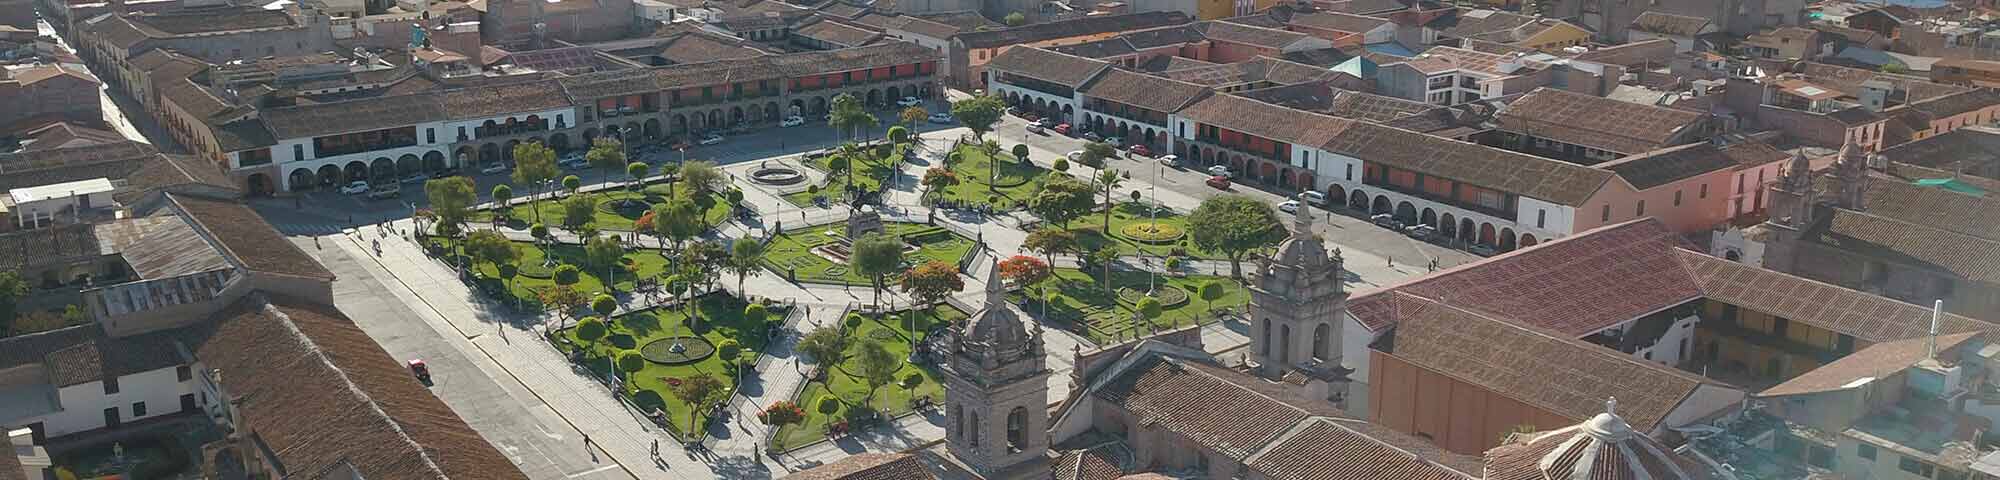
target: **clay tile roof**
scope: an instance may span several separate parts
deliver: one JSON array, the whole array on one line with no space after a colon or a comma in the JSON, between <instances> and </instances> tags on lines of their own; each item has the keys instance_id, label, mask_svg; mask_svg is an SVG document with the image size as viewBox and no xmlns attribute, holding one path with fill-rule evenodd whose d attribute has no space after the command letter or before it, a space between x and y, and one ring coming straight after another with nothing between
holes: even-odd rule
<instances>
[{"instance_id":1,"label":"clay tile roof","mask_svg":"<svg viewBox=\"0 0 2000 480\"><path fill-rule=\"evenodd\" d=\"M175 331L159 332L127 337L116 338L95 334L92 324L93 334L89 340L48 353L46 359L51 382L57 387L67 387L127 375L180 366L188 364L175 347Z\"/></svg>"},{"instance_id":2,"label":"clay tile roof","mask_svg":"<svg viewBox=\"0 0 2000 480\"><path fill-rule=\"evenodd\" d=\"M1758 393L1758 397L1768 397L1818 393L1857 387L1869 380L1880 379L1912 366L1928 357L1932 338L1927 337L1894 341L1871 345ZM1980 336L1979 332L1937 336L1935 340L1936 353L1940 356Z\"/></svg>"},{"instance_id":3,"label":"clay tile roof","mask_svg":"<svg viewBox=\"0 0 2000 480\"><path fill-rule=\"evenodd\" d=\"M1742 264L1685 249L1673 249L1705 298L1813 325L1870 342L1884 342L1926 336L1930 323L1930 308ZM1959 333L2000 329L1998 325L1945 312L1941 319L1941 333Z\"/></svg>"},{"instance_id":4,"label":"clay tile roof","mask_svg":"<svg viewBox=\"0 0 2000 480\"><path fill-rule=\"evenodd\" d=\"M316 478L343 467L367 478L443 478L508 480L527 478L518 468L412 376L402 362L391 357L338 309L260 294L249 296L215 315L209 323L186 335L191 350L206 366L220 371L220 384L236 408L239 431L252 438L282 465L281 477Z\"/></svg>"},{"instance_id":5,"label":"clay tile roof","mask_svg":"<svg viewBox=\"0 0 2000 480\"><path fill-rule=\"evenodd\" d=\"M1971 87L1935 83L1924 77L1886 73L1875 71L1814 62L1802 62L1801 74L1816 83L1844 92L1860 92L1863 83L1873 80L1878 80L1888 82L1907 91L1910 101L1914 102L1969 90Z\"/></svg>"},{"instance_id":6,"label":"clay tile roof","mask_svg":"<svg viewBox=\"0 0 2000 480\"><path fill-rule=\"evenodd\" d=\"M1007 72L1072 87L1080 87L1100 72L1109 68L1110 63L1033 47L1019 47L1009 49L997 56L986 65L991 70Z\"/></svg>"},{"instance_id":7,"label":"clay tile roof","mask_svg":"<svg viewBox=\"0 0 2000 480\"><path fill-rule=\"evenodd\" d=\"M848 48L764 57L773 67L770 74L800 76L814 74L848 71L907 64L916 62L937 60L941 55L935 50L907 42L881 42L871 45Z\"/></svg>"},{"instance_id":8,"label":"clay tile roof","mask_svg":"<svg viewBox=\"0 0 2000 480\"><path fill-rule=\"evenodd\" d=\"M4 449L0 449L0 480L33 480L26 477L26 473L20 459L20 455L10 443ZM4 25L0 25L0 27L7 27ZM7 439L0 439L1 442Z\"/></svg>"},{"instance_id":9,"label":"clay tile roof","mask_svg":"<svg viewBox=\"0 0 2000 480\"><path fill-rule=\"evenodd\" d=\"M289 241L247 205L238 202L214 200L190 196L169 194L169 200L194 223L207 232L234 258L250 270L274 274L330 280L335 276L313 258Z\"/></svg>"},{"instance_id":10,"label":"clay tile roof","mask_svg":"<svg viewBox=\"0 0 2000 480\"><path fill-rule=\"evenodd\" d=\"M54 330L0 338L0 371L24 365L41 364L47 360L48 355L58 351L89 343L102 336L99 329L95 324L72 326Z\"/></svg>"},{"instance_id":11,"label":"clay tile roof","mask_svg":"<svg viewBox=\"0 0 2000 480\"><path fill-rule=\"evenodd\" d=\"M1321 149L1386 165L1569 206L1580 206L1611 179L1613 173L1609 171L1381 125L1363 123L1343 130Z\"/></svg>"},{"instance_id":12,"label":"clay tile roof","mask_svg":"<svg viewBox=\"0 0 2000 480\"><path fill-rule=\"evenodd\" d=\"M570 106L571 102L558 82L551 80L463 88L445 91L440 94L447 118L462 119L489 117L514 113L535 112Z\"/></svg>"},{"instance_id":13,"label":"clay tile roof","mask_svg":"<svg viewBox=\"0 0 2000 480\"><path fill-rule=\"evenodd\" d=\"M2000 284L2000 242L1867 213L1837 209L1817 232L1814 241L1852 252L1868 253L1878 258L1891 258L1910 263L1916 263L1947 271L1955 276L1989 284ZM1997 210L1983 210L1988 214Z\"/></svg>"},{"instance_id":14,"label":"clay tile roof","mask_svg":"<svg viewBox=\"0 0 2000 480\"><path fill-rule=\"evenodd\" d=\"M1722 149L1708 142L1671 147L1637 154L1596 165L1597 167L1611 170L1636 189L1642 190L1669 184L1676 181L1720 170L1733 169L1738 166L1737 160L1725 154Z\"/></svg>"},{"instance_id":15,"label":"clay tile roof","mask_svg":"<svg viewBox=\"0 0 2000 480\"><path fill-rule=\"evenodd\" d=\"M936 39L948 39L968 29L964 27L929 20L917 17L900 17L908 20L893 27L897 29Z\"/></svg>"},{"instance_id":16,"label":"clay tile roof","mask_svg":"<svg viewBox=\"0 0 2000 480\"><path fill-rule=\"evenodd\" d=\"M853 455L838 461L816 467L784 477L784 480L924 480L937 478L919 460L915 455L907 454L875 453L871 452Z\"/></svg>"},{"instance_id":17,"label":"clay tile roof","mask_svg":"<svg viewBox=\"0 0 2000 480\"><path fill-rule=\"evenodd\" d=\"M1991 221L1990 214L2000 210L2000 199L1991 192L1986 196L1976 196L1939 188L1914 185L1908 180L1878 175L1867 182L1862 211L1870 215L1952 232L1993 241L2000 241L2000 224Z\"/></svg>"},{"instance_id":18,"label":"clay tile roof","mask_svg":"<svg viewBox=\"0 0 2000 480\"><path fill-rule=\"evenodd\" d=\"M1621 352L1553 335L1489 317L1445 303L1398 292L1394 300L1403 311L1392 340L1379 347L1384 353L1410 363L1579 422L1603 411L1605 398L1619 398L1619 413L1638 431L1651 431L1704 383L1703 379L1666 366L1640 360Z\"/></svg>"},{"instance_id":19,"label":"clay tile roof","mask_svg":"<svg viewBox=\"0 0 2000 480\"><path fill-rule=\"evenodd\" d=\"M1395 323L1398 313L1383 301L1392 292L1401 292L1477 311L1491 317L1579 338L1653 312L1698 298L1702 292L1680 272L1682 267L1670 250L1685 243L1676 233L1655 221L1633 221L1580 233L1380 289L1359 293L1350 302L1350 313L1366 327L1376 331Z\"/></svg>"},{"instance_id":20,"label":"clay tile roof","mask_svg":"<svg viewBox=\"0 0 2000 480\"><path fill-rule=\"evenodd\" d=\"M169 13L129 15L125 17L142 30L154 36L173 36L286 27L298 25L291 15L282 10L269 10L253 7L235 7L231 8L188 8Z\"/></svg>"},{"instance_id":21,"label":"clay tile roof","mask_svg":"<svg viewBox=\"0 0 2000 480\"><path fill-rule=\"evenodd\" d=\"M1326 11L1318 12L1300 13L1292 15L1289 24L1358 34L1367 32L1391 22L1387 19L1378 17Z\"/></svg>"},{"instance_id":22,"label":"clay tile roof","mask_svg":"<svg viewBox=\"0 0 2000 480\"><path fill-rule=\"evenodd\" d=\"M1182 110L1179 115L1199 122L1246 133L1275 141L1308 146L1316 146L1330 142L1359 122L1284 107L1234 95L1219 94L1210 96Z\"/></svg>"},{"instance_id":23,"label":"clay tile roof","mask_svg":"<svg viewBox=\"0 0 2000 480\"><path fill-rule=\"evenodd\" d=\"M1892 162L1929 167L1944 170L1956 170L1960 167L1970 170L1979 165L2000 163L2000 130L1981 127L1970 127L1957 129L1919 140L1903 143L1878 152Z\"/></svg>"},{"instance_id":24,"label":"clay tile roof","mask_svg":"<svg viewBox=\"0 0 2000 480\"><path fill-rule=\"evenodd\" d=\"M864 45L882 37L881 33L831 20L820 20L793 30L793 34L843 47L852 47Z\"/></svg>"},{"instance_id":25,"label":"clay tile roof","mask_svg":"<svg viewBox=\"0 0 2000 480\"><path fill-rule=\"evenodd\" d=\"M444 106L437 95L417 94L411 95L365 98L331 103L262 109L260 116L278 139L293 139L406 126L447 118Z\"/></svg>"},{"instance_id":26,"label":"clay tile roof","mask_svg":"<svg viewBox=\"0 0 2000 480\"><path fill-rule=\"evenodd\" d=\"M215 191L240 193L239 188L217 164L192 155L170 154L160 154L153 159L141 162L141 166L126 176L126 187L114 194L114 198L122 203L130 204L145 194L159 190L174 190L178 187L199 186Z\"/></svg>"},{"instance_id":27,"label":"clay tile roof","mask_svg":"<svg viewBox=\"0 0 2000 480\"><path fill-rule=\"evenodd\" d=\"M1051 473L1054 480L1115 480L1124 477L1126 473L1121 464L1130 462L1132 454L1123 443L1111 442L1097 447L1063 452L1052 464Z\"/></svg>"},{"instance_id":28,"label":"clay tile roof","mask_svg":"<svg viewBox=\"0 0 2000 480\"><path fill-rule=\"evenodd\" d=\"M1537 32L1550 27L1535 25L1537 17L1494 10L1461 8L1450 14L1442 16L1426 24L1426 28L1437 30L1440 37L1455 38L1475 38L1504 43L1510 43L1526 38L1514 35L1515 30L1527 27Z\"/></svg>"},{"instance_id":29,"label":"clay tile roof","mask_svg":"<svg viewBox=\"0 0 2000 480\"><path fill-rule=\"evenodd\" d=\"M1666 147L1676 138L1686 138L1683 133L1692 128L1696 128L1705 115L1699 112L1638 104L1551 88L1539 88L1513 101L1496 114L1500 129L1620 154L1629 155Z\"/></svg>"},{"instance_id":30,"label":"clay tile roof","mask_svg":"<svg viewBox=\"0 0 2000 480\"><path fill-rule=\"evenodd\" d=\"M1712 24L1708 18L1677 15L1658 11L1646 11L1633 20L1630 25L1630 30L1673 36L1693 37Z\"/></svg>"},{"instance_id":31,"label":"clay tile roof","mask_svg":"<svg viewBox=\"0 0 2000 480\"><path fill-rule=\"evenodd\" d=\"M1294 434L1251 459L1248 469L1261 473L1266 478L1305 480L1390 479L1405 480L1468 480L1476 477L1416 457L1411 452L1351 429L1332 419L1319 418L1311 420Z\"/></svg>"},{"instance_id":32,"label":"clay tile roof","mask_svg":"<svg viewBox=\"0 0 2000 480\"><path fill-rule=\"evenodd\" d=\"M1154 11L1119 15L1086 16L1081 18L1034 24L996 30L967 32L957 35L957 41L969 48L991 48L1012 45L1019 45L1055 39L1114 32L1128 31L1188 23L1187 14L1177 11Z\"/></svg>"},{"instance_id":33,"label":"clay tile roof","mask_svg":"<svg viewBox=\"0 0 2000 480\"><path fill-rule=\"evenodd\" d=\"M1306 411L1240 387L1211 375L1203 370L1155 355L1145 356L1095 392L1098 397L1127 411L1138 424L1151 425L1182 436L1234 459L1243 460L1309 416ZM1229 415L1215 415L1223 411L1236 412Z\"/></svg>"},{"instance_id":34,"label":"clay tile roof","mask_svg":"<svg viewBox=\"0 0 2000 480\"><path fill-rule=\"evenodd\" d=\"M656 92L661 90L661 85L655 83L654 72L672 70L682 66L676 65L659 69L645 70L622 70L590 73L559 78L559 83L570 97L585 102L592 102L596 99Z\"/></svg>"},{"instance_id":35,"label":"clay tile roof","mask_svg":"<svg viewBox=\"0 0 2000 480\"><path fill-rule=\"evenodd\" d=\"M1215 21L1206 21L1193 24L1208 40L1242 44L1274 49L1283 48L1313 37L1309 35L1290 31L1259 27L1235 23Z\"/></svg>"},{"instance_id":36,"label":"clay tile roof","mask_svg":"<svg viewBox=\"0 0 2000 480\"><path fill-rule=\"evenodd\" d=\"M1098 58L1113 57L1133 54L1139 52L1126 37L1121 36L1106 39L1076 44L1051 46L1049 50L1065 54L1094 59Z\"/></svg>"},{"instance_id":37,"label":"clay tile roof","mask_svg":"<svg viewBox=\"0 0 2000 480\"><path fill-rule=\"evenodd\" d=\"M1986 88L1979 88L1968 91L1931 98L1906 104L1903 108L1913 109L1929 115L1932 120L1936 120L1973 111L2000 105L2000 91Z\"/></svg>"},{"instance_id":38,"label":"clay tile roof","mask_svg":"<svg viewBox=\"0 0 2000 480\"><path fill-rule=\"evenodd\" d=\"M1467 70L1494 75L1506 75L1500 69L1501 65L1510 61L1507 55L1482 52L1458 48L1437 46L1424 51L1416 57L1402 62L1419 71L1426 73L1437 73L1455 69Z\"/></svg>"},{"instance_id":39,"label":"clay tile roof","mask_svg":"<svg viewBox=\"0 0 2000 480\"><path fill-rule=\"evenodd\" d=\"M1199 85L1116 69L1111 69L1078 90L1088 96L1161 112L1174 112L1209 93L1208 89Z\"/></svg>"}]
</instances>

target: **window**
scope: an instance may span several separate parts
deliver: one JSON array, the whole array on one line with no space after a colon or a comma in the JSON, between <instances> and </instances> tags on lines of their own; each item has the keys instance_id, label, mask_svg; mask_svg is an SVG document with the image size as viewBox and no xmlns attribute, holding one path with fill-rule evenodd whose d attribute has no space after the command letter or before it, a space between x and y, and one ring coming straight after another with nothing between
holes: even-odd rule
<instances>
[{"instance_id":1,"label":"window","mask_svg":"<svg viewBox=\"0 0 2000 480\"><path fill-rule=\"evenodd\" d=\"M1698 198L1706 199L1708 192L1708 184L1701 184L1699 188Z\"/></svg>"},{"instance_id":2,"label":"window","mask_svg":"<svg viewBox=\"0 0 2000 480\"><path fill-rule=\"evenodd\" d=\"M197 409L196 398L193 394L184 394L179 397L180 406L182 411L191 411Z\"/></svg>"},{"instance_id":3,"label":"window","mask_svg":"<svg viewBox=\"0 0 2000 480\"><path fill-rule=\"evenodd\" d=\"M1932 476L1934 468L1931 464L1926 463L1908 456L1900 456L1899 461L1898 468L1903 471L1921 476L1927 478Z\"/></svg>"},{"instance_id":4,"label":"window","mask_svg":"<svg viewBox=\"0 0 2000 480\"><path fill-rule=\"evenodd\" d=\"M426 144L432 144L436 143L435 137L435 133L434 128L426 128Z\"/></svg>"},{"instance_id":5,"label":"window","mask_svg":"<svg viewBox=\"0 0 2000 480\"><path fill-rule=\"evenodd\" d=\"M1546 209L1538 209L1537 215L1536 226L1538 228L1546 228Z\"/></svg>"},{"instance_id":6,"label":"window","mask_svg":"<svg viewBox=\"0 0 2000 480\"><path fill-rule=\"evenodd\" d=\"M182 366L176 367L176 373L177 381L184 382L191 380L191 367L184 365Z\"/></svg>"},{"instance_id":7,"label":"window","mask_svg":"<svg viewBox=\"0 0 2000 480\"><path fill-rule=\"evenodd\" d=\"M293 161L300 161L304 160L303 144L296 144L292 146Z\"/></svg>"},{"instance_id":8,"label":"window","mask_svg":"<svg viewBox=\"0 0 2000 480\"><path fill-rule=\"evenodd\" d=\"M104 379L103 383L103 390L105 395L114 395L119 393L119 387L116 376L111 376Z\"/></svg>"},{"instance_id":9,"label":"window","mask_svg":"<svg viewBox=\"0 0 2000 480\"><path fill-rule=\"evenodd\" d=\"M1646 204L1644 200L1637 201L1635 212L1636 210L1635 216L1645 216L1645 206Z\"/></svg>"},{"instance_id":10,"label":"window","mask_svg":"<svg viewBox=\"0 0 2000 480\"><path fill-rule=\"evenodd\" d=\"M1807 462L1812 465L1823 468L1833 469L1833 450L1828 447L1820 445L1812 445L1808 447L1807 456Z\"/></svg>"},{"instance_id":11,"label":"window","mask_svg":"<svg viewBox=\"0 0 2000 480\"><path fill-rule=\"evenodd\" d=\"M136 402L132 404L133 418L146 416L146 406L145 402Z\"/></svg>"},{"instance_id":12,"label":"window","mask_svg":"<svg viewBox=\"0 0 2000 480\"><path fill-rule=\"evenodd\" d=\"M1673 206L1680 206L1682 203L1683 191L1677 190L1673 196Z\"/></svg>"},{"instance_id":13,"label":"window","mask_svg":"<svg viewBox=\"0 0 2000 480\"><path fill-rule=\"evenodd\" d=\"M1354 181L1354 165L1348 163L1345 167L1345 177L1347 181Z\"/></svg>"},{"instance_id":14,"label":"window","mask_svg":"<svg viewBox=\"0 0 2000 480\"><path fill-rule=\"evenodd\" d=\"M1611 206L1606 205L1602 207L1601 216L1601 221L1606 222L1610 221L1611 215Z\"/></svg>"},{"instance_id":15,"label":"window","mask_svg":"<svg viewBox=\"0 0 2000 480\"><path fill-rule=\"evenodd\" d=\"M115 407L102 409L106 428L117 428L120 424L120 419L119 410Z\"/></svg>"}]
</instances>

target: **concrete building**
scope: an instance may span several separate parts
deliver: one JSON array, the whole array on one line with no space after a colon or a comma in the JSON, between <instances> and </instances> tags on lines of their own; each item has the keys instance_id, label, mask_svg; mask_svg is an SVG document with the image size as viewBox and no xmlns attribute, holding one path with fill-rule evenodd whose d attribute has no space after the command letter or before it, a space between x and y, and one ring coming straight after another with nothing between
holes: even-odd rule
<instances>
[{"instance_id":1,"label":"concrete building","mask_svg":"<svg viewBox=\"0 0 2000 480\"><path fill-rule=\"evenodd\" d=\"M1451 106L1524 93L1546 86L1556 87L1589 95L1601 96L1615 88L1625 71L1622 66L1564 59L1544 53L1491 53L1452 47L1434 47L1408 60L1380 65L1374 78L1378 94L1446 106Z\"/></svg>"},{"instance_id":2,"label":"concrete building","mask_svg":"<svg viewBox=\"0 0 2000 480\"><path fill-rule=\"evenodd\" d=\"M297 56L335 50L330 19L325 13L311 9L269 10L251 7L212 6L183 8L164 12L100 16L81 22L72 42L81 57L116 88L132 83L138 72L131 61L145 52L156 49L171 49L190 57L215 64L273 56Z\"/></svg>"},{"instance_id":3,"label":"concrete building","mask_svg":"<svg viewBox=\"0 0 2000 480\"><path fill-rule=\"evenodd\" d=\"M31 119L58 120L94 125L101 123L103 119L98 93L101 83L97 78L86 72L59 64L50 64L0 71L0 103L9 107L0 110L0 126L15 126Z\"/></svg>"}]
</instances>

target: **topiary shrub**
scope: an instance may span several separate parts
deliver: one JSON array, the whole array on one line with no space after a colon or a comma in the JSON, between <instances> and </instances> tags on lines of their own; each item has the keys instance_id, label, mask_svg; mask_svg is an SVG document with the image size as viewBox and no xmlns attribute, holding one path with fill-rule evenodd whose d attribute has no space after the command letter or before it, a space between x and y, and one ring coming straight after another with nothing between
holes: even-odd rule
<instances>
[{"instance_id":1,"label":"topiary shrub","mask_svg":"<svg viewBox=\"0 0 2000 480\"><path fill-rule=\"evenodd\" d=\"M859 328L865 320L865 317L858 313L851 313L845 318L844 323L845 327L850 330Z\"/></svg>"},{"instance_id":2,"label":"topiary shrub","mask_svg":"<svg viewBox=\"0 0 2000 480\"><path fill-rule=\"evenodd\" d=\"M923 376L919 373L914 372L905 376L901 382L901 386L906 389L914 389L923 384L925 380Z\"/></svg>"},{"instance_id":3,"label":"topiary shrub","mask_svg":"<svg viewBox=\"0 0 2000 480\"><path fill-rule=\"evenodd\" d=\"M733 339L724 340L718 348L718 353L725 359L735 359L743 352L742 347L739 342Z\"/></svg>"},{"instance_id":4,"label":"topiary shrub","mask_svg":"<svg viewBox=\"0 0 2000 480\"><path fill-rule=\"evenodd\" d=\"M574 284L580 281L580 269L574 265L564 264L557 267L553 273L553 279L557 284L566 285Z\"/></svg>"},{"instance_id":5,"label":"topiary shrub","mask_svg":"<svg viewBox=\"0 0 2000 480\"><path fill-rule=\"evenodd\" d=\"M829 395L820 398L817 404L817 411L821 413L830 415L839 411L843 403L836 397Z\"/></svg>"}]
</instances>

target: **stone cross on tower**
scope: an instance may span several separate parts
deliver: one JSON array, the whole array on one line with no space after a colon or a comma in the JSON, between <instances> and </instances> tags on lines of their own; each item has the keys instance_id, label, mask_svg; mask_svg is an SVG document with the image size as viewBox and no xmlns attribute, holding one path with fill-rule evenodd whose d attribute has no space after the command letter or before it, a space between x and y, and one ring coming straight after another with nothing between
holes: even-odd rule
<instances>
[{"instance_id":1,"label":"stone cross on tower","mask_svg":"<svg viewBox=\"0 0 2000 480\"><path fill-rule=\"evenodd\" d=\"M1027 317L1006 301L1006 291L996 258L986 277L986 296L983 307L957 329L951 352L944 366L946 380L947 448L954 457L983 474L990 475L1043 457L1048 448L1048 375L1040 328L1029 331Z\"/></svg>"}]
</instances>

